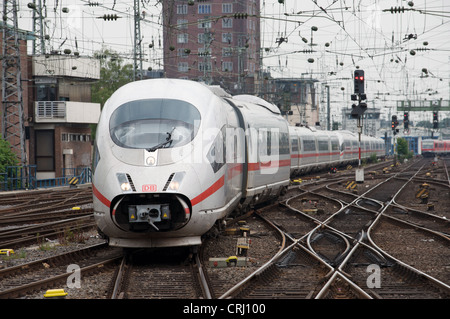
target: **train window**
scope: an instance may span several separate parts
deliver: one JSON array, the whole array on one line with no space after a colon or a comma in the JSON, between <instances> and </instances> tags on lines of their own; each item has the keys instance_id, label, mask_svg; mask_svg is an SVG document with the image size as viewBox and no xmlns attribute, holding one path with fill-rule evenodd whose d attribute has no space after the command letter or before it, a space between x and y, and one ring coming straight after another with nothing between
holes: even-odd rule
<instances>
[{"instance_id":1,"label":"train window","mask_svg":"<svg viewBox=\"0 0 450 319\"><path fill-rule=\"evenodd\" d=\"M329 151L329 147L328 140L320 140L318 141L319 147L319 151Z\"/></svg>"},{"instance_id":2,"label":"train window","mask_svg":"<svg viewBox=\"0 0 450 319\"><path fill-rule=\"evenodd\" d=\"M116 109L112 114L109 125L111 137L116 144L122 147L129 148L137 148L154 149L162 147L169 148L181 146L190 142L196 135L200 125L200 113L193 105L184 101L172 99L147 99L127 102Z\"/></svg>"},{"instance_id":3,"label":"train window","mask_svg":"<svg viewBox=\"0 0 450 319\"><path fill-rule=\"evenodd\" d=\"M287 133L280 133L280 155L283 154L289 154L289 134Z\"/></svg>"},{"instance_id":4,"label":"train window","mask_svg":"<svg viewBox=\"0 0 450 319\"><path fill-rule=\"evenodd\" d=\"M433 148L434 144L434 141L430 140L424 140L422 143L422 148L430 149Z\"/></svg>"},{"instance_id":5,"label":"train window","mask_svg":"<svg viewBox=\"0 0 450 319\"><path fill-rule=\"evenodd\" d=\"M93 159L92 166L92 170L95 174L95 170L99 161L100 161L100 156L99 151L97 146L97 142L95 140L94 145Z\"/></svg>"},{"instance_id":6,"label":"train window","mask_svg":"<svg viewBox=\"0 0 450 319\"><path fill-rule=\"evenodd\" d=\"M297 153L299 150L298 144L298 140L297 138L293 138L292 140L291 138L291 144L292 152L293 152Z\"/></svg>"},{"instance_id":7,"label":"train window","mask_svg":"<svg viewBox=\"0 0 450 319\"><path fill-rule=\"evenodd\" d=\"M339 146L339 141L336 139L331 139L331 145L332 151L339 151L340 147Z\"/></svg>"},{"instance_id":8,"label":"train window","mask_svg":"<svg viewBox=\"0 0 450 319\"><path fill-rule=\"evenodd\" d=\"M303 148L305 152L312 151L316 152L316 144L314 139L305 139L304 138L303 143L304 148Z\"/></svg>"}]
</instances>

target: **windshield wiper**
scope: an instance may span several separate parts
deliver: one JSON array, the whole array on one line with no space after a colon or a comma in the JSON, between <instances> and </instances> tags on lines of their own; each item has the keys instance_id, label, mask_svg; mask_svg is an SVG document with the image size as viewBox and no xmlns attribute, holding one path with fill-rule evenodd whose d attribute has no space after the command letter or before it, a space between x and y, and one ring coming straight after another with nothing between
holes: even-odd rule
<instances>
[{"instance_id":1,"label":"windshield wiper","mask_svg":"<svg viewBox=\"0 0 450 319\"><path fill-rule=\"evenodd\" d=\"M156 145L156 146L146 149L149 152L153 152L160 148L161 148L170 143L173 141L171 137L173 132L175 129L175 127L174 127L171 132L166 132L168 135L166 139L166 141Z\"/></svg>"}]
</instances>

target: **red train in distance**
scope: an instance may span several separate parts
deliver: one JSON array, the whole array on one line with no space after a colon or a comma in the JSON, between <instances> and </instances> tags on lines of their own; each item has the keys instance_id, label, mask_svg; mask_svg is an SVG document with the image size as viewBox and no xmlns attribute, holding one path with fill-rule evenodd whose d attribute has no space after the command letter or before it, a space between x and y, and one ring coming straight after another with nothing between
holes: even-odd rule
<instances>
[{"instance_id":1,"label":"red train in distance","mask_svg":"<svg viewBox=\"0 0 450 319\"><path fill-rule=\"evenodd\" d=\"M450 140L434 140L428 139L430 140L423 140L422 143L422 155L425 157L444 156L448 156L450 153Z\"/></svg>"}]
</instances>

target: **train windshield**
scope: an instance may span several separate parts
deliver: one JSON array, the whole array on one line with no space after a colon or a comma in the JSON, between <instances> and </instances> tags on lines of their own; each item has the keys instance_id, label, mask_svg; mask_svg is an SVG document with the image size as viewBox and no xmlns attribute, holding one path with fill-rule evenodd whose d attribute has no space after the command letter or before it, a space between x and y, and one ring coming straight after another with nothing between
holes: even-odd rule
<instances>
[{"instance_id":1,"label":"train windshield","mask_svg":"<svg viewBox=\"0 0 450 319\"><path fill-rule=\"evenodd\" d=\"M172 99L147 99L127 102L116 109L112 114L109 125L110 133L111 137L116 144L125 148L141 148L153 151L159 148L169 148L181 146L190 142L196 135L200 125L200 112L191 104L184 101Z\"/></svg>"}]
</instances>

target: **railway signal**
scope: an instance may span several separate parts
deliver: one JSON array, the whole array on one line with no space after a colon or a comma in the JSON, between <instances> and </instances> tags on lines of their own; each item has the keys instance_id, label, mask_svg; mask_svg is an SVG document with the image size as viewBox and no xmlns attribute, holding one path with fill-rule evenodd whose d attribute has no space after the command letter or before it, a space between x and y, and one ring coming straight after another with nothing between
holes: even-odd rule
<instances>
[{"instance_id":1,"label":"railway signal","mask_svg":"<svg viewBox=\"0 0 450 319\"><path fill-rule=\"evenodd\" d=\"M363 94L364 92L364 79L365 79L363 70L355 70L354 75L354 90L355 94Z\"/></svg>"},{"instance_id":2,"label":"railway signal","mask_svg":"<svg viewBox=\"0 0 450 319\"><path fill-rule=\"evenodd\" d=\"M396 115L392 115L391 122L391 127L395 136L399 131L396 127L397 127L399 123Z\"/></svg>"},{"instance_id":3,"label":"railway signal","mask_svg":"<svg viewBox=\"0 0 450 319\"><path fill-rule=\"evenodd\" d=\"M403 119L404 128L406 131L409 127L409 112L404 112L404 121Z\"/></svg>"},{"instance_id":4,"label":"railway signal","mask_svg":"<svg viewBox=\"0 0 450 319\"><path fill-rule=\"evenodd\" d=\"M364 92L364 71L362 70L355 70L354 75L354 94L351 95L351 100L354 101L358 101L358 104L353 104L351 114L352 118L358 118L364 114L364 113L367 109L367 104L368 103L362 102L368 98Z\"/></svg>"},{"instance_id":5,"label":"railway signal","mask_svg":"<svg viewBox=\"0 0 450 319\"><path fill-rule=\"evenodd\" d=\"M362 121L362 116L367 109L367 103L363 101L367 99L364 89L364 83L365 78L364 74L364 70L354 70L354 94L351 95L351 101L358 101L358 104L353 104L351 114L352 118L357 118L358 136L358 147L359 151L358 152L359 156L358 167L355 172L355 181L363 183L364 181L364 170L361 166L361 145Z\"/></svg>"},{"instance_id":6,"label":"railway signal","mask_svg":"<svg viewBox=\"0 0 450 319\"><path fill-rule=\"evenodd\" d=\"M433 129L438 129L439 124L438 121L438 113L439 112L435 111L433 113Z\"/></svg>"}]
</instances>

